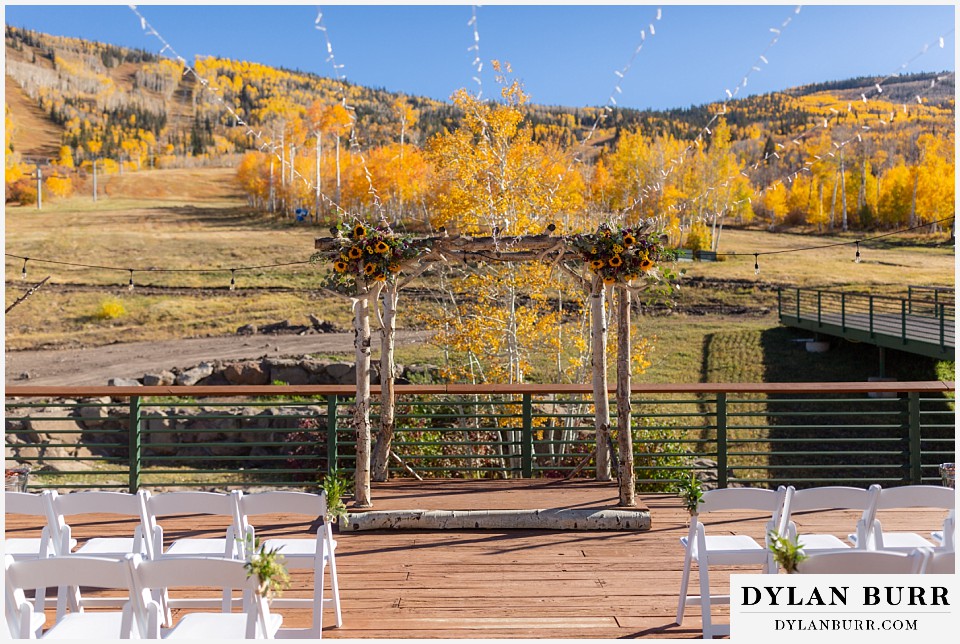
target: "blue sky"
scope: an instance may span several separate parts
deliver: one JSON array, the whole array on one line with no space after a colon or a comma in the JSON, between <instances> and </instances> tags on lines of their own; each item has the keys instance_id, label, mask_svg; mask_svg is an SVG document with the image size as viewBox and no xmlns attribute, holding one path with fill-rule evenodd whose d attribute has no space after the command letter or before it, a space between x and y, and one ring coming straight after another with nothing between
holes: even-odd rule
<instances>
[{"instance_id":1,"label":"blue sky","mask_svg":"<svg viewBox=\"0 0 960 644\"><path fill-rule=\"evenodd\" d=\"M804 84L860 76L883 76L899 72L942 71L956 69L953 4L897 5L806 5L795 15L796 5L702 5L484 5L476 8L484 96L495 96L496 90L490 59L509 61L534 103L571 106L604 105L613 94L619 106L639 108L673 108L722 100L750 74L739 96L772 91ZM321 5L337 64L351 82L445 100L459 87L476 90L473 67L471 5ZM332 75L323 34L314 28L317 5L222 4L205 6L139 5L139 10L176 51L191 61L194 54L213 55ZM128 5L13 4L5 4L5 23L47 33L84 38L159 52L159 40L144 33ZM643 47L621 81L614 72L625 67L642 41ZM786 19L792 19L772 47L769 43ZM658 6L662 8L661 20L655 21Z\"/></svg>"}]
</instances>

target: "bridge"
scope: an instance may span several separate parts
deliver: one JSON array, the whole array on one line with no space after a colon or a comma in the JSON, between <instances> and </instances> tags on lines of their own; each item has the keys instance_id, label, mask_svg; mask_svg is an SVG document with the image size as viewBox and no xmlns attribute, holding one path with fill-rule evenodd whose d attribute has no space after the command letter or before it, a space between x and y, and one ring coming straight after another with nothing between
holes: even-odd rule
<instances>
[{"instance_id":1,"label":"bridge","mask_svg":"<svg viewBox=\"0 0 960 644\"><path fill-rule=\"evenodd\" d=\"M827 290L796 288L781 288L778 292L778 310L780 322L785 325L822 334L935 358L954 360L955 346L955 290L947 287L909 287L907 297L903 298Z\"/></svg>"}]
</instances>

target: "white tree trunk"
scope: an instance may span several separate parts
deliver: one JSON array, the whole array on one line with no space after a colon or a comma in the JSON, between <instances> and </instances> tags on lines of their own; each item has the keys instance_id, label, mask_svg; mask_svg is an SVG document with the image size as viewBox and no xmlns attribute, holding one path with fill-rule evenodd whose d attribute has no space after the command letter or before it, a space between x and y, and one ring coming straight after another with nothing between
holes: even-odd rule
<instances>
[{"instance_id":1,"label":"white tree trunk","mask_svg":"<svg viewBox=\"0 0 960 644\"><path fill-rule=\"evenodd\" d=\"M369 300L365 297L353 298L356 369L356 399L354 413L354 425L356 429L355 505L359 507L372 507L370 484L370 458L371 440L370 417L370 341Z\"/></svg>"},{"instance_id":2,"label":"white tree trunk","mask_svg":"<svg viewBox=\"0 0 960 644\"><path fill-rule=\"evenodd\" d=\"M632 292L625 286L619 286L618 291L617 379L618 453L618 472L620 505L626 507L636 506L634 460L631 426L631 407L630 400L631 378L631 337L630 311Z\"/></svg>"},{"instance_id":3,"label":"white tree trunk","mask_svg":"<svg viewBox=\"0 0 960 644\"><path fill-rule=\"evenodd\" d=\"M322 198L322 182L321 171L322 149L322 135L318 129L316 136L316 148L315 171L315 202L314 221L319 222L321 218Z\"/></svg>"},{"instance_id":4,"label":"white tree trunk","mask_svg":"<svg viewBox=\"0 0 960 644\"><path fill-rule=\"evenodd\" d=\"M605 288L598 278L591 296L591 346L592 381L595 412L596 454L596 478L600 481L609 481L611 477L609 451L610 412L609 407L606 359L607 339L607 328L605 312Z\"/></svg>"},{"instance_id":5,"label":"white tree trunk","mask_svg":"<svg viewBox=\"0 0 960 644\"><path fill-rule=\"evenodd\" d=\"M380 425L373 454L372 475L374 481L383 482L389 478L389 461L391 450L391 442L395 427L395 389L394 384L395 358L394 353L398 290L397 282L388 282L383 291L383 306L380 379L381 385L381 398Z\"/></svg>"}]
</instances>

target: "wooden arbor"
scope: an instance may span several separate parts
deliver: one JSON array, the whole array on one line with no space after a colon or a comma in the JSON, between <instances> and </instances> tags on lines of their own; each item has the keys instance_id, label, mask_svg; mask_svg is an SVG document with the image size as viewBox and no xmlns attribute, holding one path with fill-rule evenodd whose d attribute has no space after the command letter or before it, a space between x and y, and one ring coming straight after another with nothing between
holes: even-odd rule
<instances>
[{"instance_id":1,"label":"wooden arbor","mask_svg":"<svg viewBox=\"0 0 960 644\"><path fill-rule=\"evenodd\" d=\"M618 294L617 315L619 326L617 349L617 390L618 428L628 428L618 432L618 470L620 506L635 507L635 483L630 415L630 306L633 292L673 276L669 271L656 271L659 262L668 257L663 237L642 226L614 229L604 224L594 233L555 237L553 224L543 234L508 237L497 234L477 237L443 235L417 238L398 235L387 226L371 227L358 223L331 229L335 236L315 239L315 258L332 262L334 271L330 286L352 300L356 370L356 401L353 420L357 433L355 500L358 507L371 507L370 481L385 480L395 422L394 365L394 340L399 290L437 262L516 262L539 261L561 267L589 292L591 305L591 355L596 437L596 471L598 480L610 480L610 418L606 362L607 342L606 299ZM382 330L381 361L381 418L376 444L371 454L370 399L370 370L371 348L370 315L371 303ZM565 260L586 263L593 276L584 276L568 266Z\"/></svg>"}]
</instances>

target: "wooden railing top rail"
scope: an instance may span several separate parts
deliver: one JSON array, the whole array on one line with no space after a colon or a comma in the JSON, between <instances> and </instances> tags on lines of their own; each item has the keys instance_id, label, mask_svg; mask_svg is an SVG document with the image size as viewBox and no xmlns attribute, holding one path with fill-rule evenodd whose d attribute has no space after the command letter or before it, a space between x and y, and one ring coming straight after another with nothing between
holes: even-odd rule
<instances>
[{"instance_id":1,"label":"wooden railing top rail","mask_svg":"<svg viewBox=\"0 0 960 644\"><path fill-rule=\"evenodd\" d=\"M42 386L21 385L5 387L6 398L56 397L61 398L90 397L226 397L249 396L317 396L336 395L351 396L355 394L355 387L348 385L251 385L219 386ZM632 394L680 393L703 394L719 393L826 394L838 393L861 394L871 392L955 392L955 381L905 381L898 382L726 383L696 383L636 384L631 387ZM441 384L437 385L396 385L396 394L454 394L458 395L521 394L592 394L591 384L532 384L518 385L496 384L474 385ZM378 394L380 387L375 385L371 387L371 394ZM614 393L616 387L610 387L609 392Z\"/></svg>"}]
</instances>

